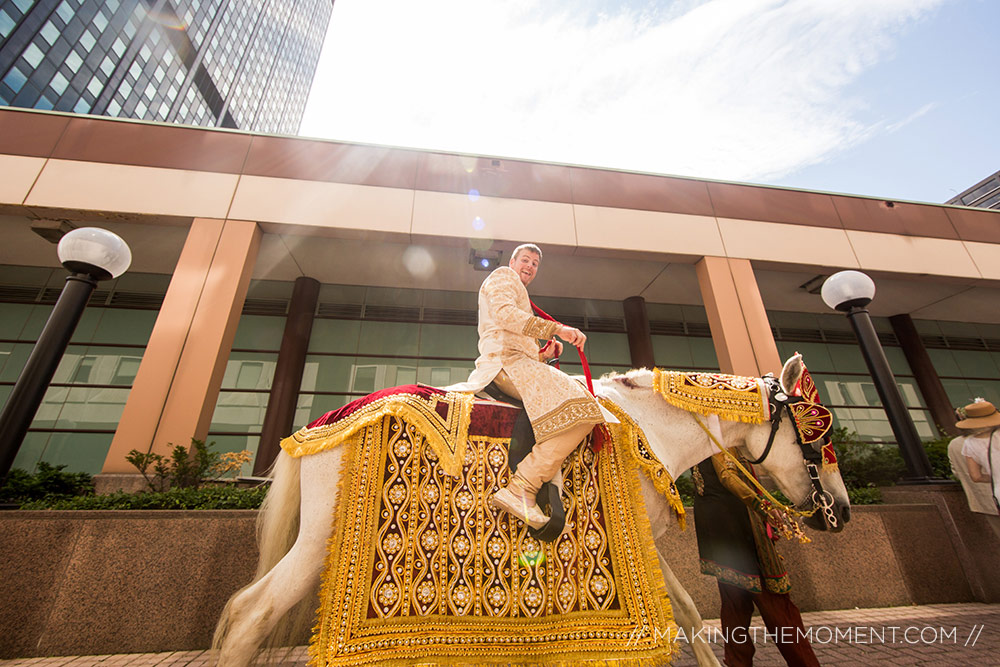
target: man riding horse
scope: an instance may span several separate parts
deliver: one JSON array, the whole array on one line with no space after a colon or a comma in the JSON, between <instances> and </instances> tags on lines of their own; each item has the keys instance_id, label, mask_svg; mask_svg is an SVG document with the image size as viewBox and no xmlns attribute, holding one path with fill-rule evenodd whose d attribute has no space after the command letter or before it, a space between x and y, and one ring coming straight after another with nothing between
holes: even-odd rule
<instances>
[{"instance_id":1,"label":"man riding horse","mask_svg":"<svg viewBox=\"0 0 1000 667\"><path fill-rule=\"evenodd\" d=\"M578 329L535 316L526 288L536 276L543 253L535 244L524 244L515 248L508 266L497 268L486 279L479 290L478 309L479 357L468 381L447 388L452 391L478 392L492 383L503 392L522 401L537 442L528 454L519 462L508 483L495 494L492 501L494 506L515 516L534 528L543 527L550 520L537 505L536 497L541 486L557 475L564 460L597 424L604 422L600 406L581 384L545 362L558 356L563 347L555 336L582 349L587 337ZM536 339L550 341L540 350Z\"/></svg>"}]
</instances>

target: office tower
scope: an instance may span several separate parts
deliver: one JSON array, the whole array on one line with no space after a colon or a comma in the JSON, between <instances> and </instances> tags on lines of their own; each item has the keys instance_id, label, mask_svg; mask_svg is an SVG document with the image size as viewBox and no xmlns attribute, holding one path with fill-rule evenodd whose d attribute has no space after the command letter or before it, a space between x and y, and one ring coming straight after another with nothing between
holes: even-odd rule
<instances>
[{"instance_id":1,"label":"office tower","mask_svg":"<svg viewBox=\"0 0 1000 667\"><path fill-rule=\"evenodd\" d=\"M994 209L1000 210L1000 170L951 199L946 203L955 205Z\"/></svg>"},{"instance_id":2,"label":"office tower","mask_svg":"<svg viewBox=\"0 0 1000 667\"><path fill-rule=\"evenodd\" d=\"M297 132L332 10L332 0L0 0L0 104L189 124L291 134Z\"/></svg>"}]
</instances>

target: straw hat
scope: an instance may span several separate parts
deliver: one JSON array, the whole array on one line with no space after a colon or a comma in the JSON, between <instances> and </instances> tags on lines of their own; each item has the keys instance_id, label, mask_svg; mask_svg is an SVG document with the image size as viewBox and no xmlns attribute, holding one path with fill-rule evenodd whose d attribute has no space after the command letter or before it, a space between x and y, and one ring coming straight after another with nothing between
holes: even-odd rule
<instances>
[{"instance_id":1,"label":"straw hat","mask_svg":"<svg viewBox=\"0 0 1000 667\"><path fill-rule=\"evenodd\" d=\"M955 424L957 427L971 430L996 426L1000 426L1000 411L991 403L979 398L972 403L964 407L956 410L956 415L963 418Z\"/></svg>"}]
</instances>

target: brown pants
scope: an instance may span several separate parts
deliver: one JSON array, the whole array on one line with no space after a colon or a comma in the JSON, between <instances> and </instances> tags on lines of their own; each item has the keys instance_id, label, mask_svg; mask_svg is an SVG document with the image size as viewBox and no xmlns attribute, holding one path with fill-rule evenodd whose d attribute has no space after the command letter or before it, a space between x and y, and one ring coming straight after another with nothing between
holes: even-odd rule
<instances>
[{"instance_id":1,"label":"brown pants","mask_svg":"<svg viewBox=\"0 0 1000 667\"><path fill-rule=\"evenodd\" d=\"M818 667L819 663L807 639L795 630L804 630L800 611L787 594L778 594L767 591L756 593L719 581L718 586L721 599L721 627L724 633L730 637L724 647L724 663L730 667L752 666L755 649L752 633L744 636L740 629L746 629L750 627L754 604L758 608L767 631L779 639L775 642L786 663L792 667ZM733 636L746 641L732 641ZM784 642L779 640L786 636L790 641Z\"/></svg>"}]
</instances>

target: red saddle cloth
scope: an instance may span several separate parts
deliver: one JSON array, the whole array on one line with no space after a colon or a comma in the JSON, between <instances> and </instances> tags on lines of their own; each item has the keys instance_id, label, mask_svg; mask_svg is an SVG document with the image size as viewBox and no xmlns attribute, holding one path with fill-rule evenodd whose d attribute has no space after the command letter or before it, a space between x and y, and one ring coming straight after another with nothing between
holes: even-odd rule
<instances>
[{"instance_id":1,"label":"red saddle cloth","mask_svg":"<svg viewBox=\"0 0 1000 667\"><path fill-rule=\"evenodd\" d=\"M384 389L355 400L338 409L326 413L309 424L306 430L338 423L364 411L367 407L380 404L387 398L397 396L416 397L434 403L434 410L445 423L453 422L453 412L462 408L457 402L449 398L450 393L438 388L420 384L411 384ZM468 435L473 436L502 437L510 437L516 419L522 409L512 405L494 401L476 400L471 411Z\"/></svg>"}]
</instances>

